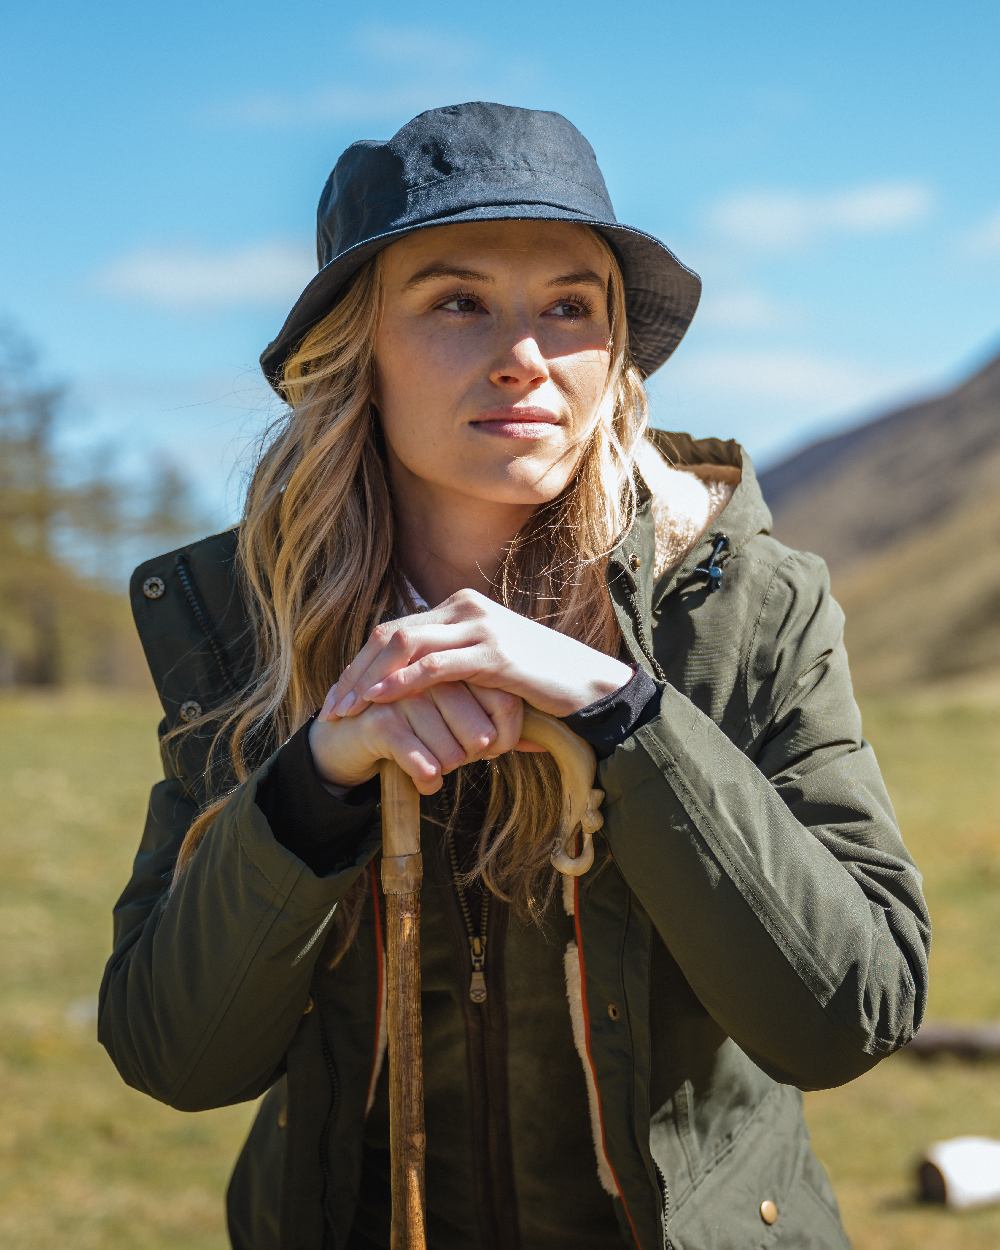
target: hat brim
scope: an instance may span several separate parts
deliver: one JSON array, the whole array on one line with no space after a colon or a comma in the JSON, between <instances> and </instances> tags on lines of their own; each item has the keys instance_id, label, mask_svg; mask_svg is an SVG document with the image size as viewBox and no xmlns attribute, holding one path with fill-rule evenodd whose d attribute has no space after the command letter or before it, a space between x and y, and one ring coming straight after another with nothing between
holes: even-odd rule
<instances>
[{"instance_id":1,"label":"hat brim","mask_svg":"<svg viewBox=\"0 0 1000 1250\"><path fill-rule=\"evenodd\" d=\"M630 354L645 378L669 359L683 337L694 316L701 294L701 279L655 237L627 225L573 213L563 207L540 204L479 206L379 234L336 255L305 287L278 334L260 356L261 367L270 384L279 392L285 362L312 327L331 311L349 280L370 257L395 241L416 231L466 222L513 220L561 220L591 227L602 234L616 253L622 270L629 324Z\"/></svg>"}]
</instances>

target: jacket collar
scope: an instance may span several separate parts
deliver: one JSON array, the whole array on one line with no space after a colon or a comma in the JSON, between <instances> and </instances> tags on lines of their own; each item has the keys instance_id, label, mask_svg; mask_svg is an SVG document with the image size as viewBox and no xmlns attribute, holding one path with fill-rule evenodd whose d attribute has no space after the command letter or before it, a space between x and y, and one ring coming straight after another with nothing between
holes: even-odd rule
<instances>
[{"instance_id":1,"label":"jacket collar","mask_svg":"<svg viewBox=\"0 0 1000 1250\"><path fill-rule=\"evenodd\" d=\"M647 623L666 595L694 579L705 576L696 572L712 558L714 535L725 534L729 542L715 563L721 568L757 534L771 532L772 516L763 498L751 458L735 439L695 438L688 434L649 428L645 436L670 467L696 469L698 476L710 479L712 466L721 467L724 475L732 478L734 468L740 475L729 502L681 561L657 574L658 526L663 521L654 516L653 501L665 503L669 514L669 500L655 493L655 484L646 481L640 468L636 469L637 509L633 525L608 558L608 581L614 598L615 587L623 584L637 599Z\"/></svg>"}]
</instances>

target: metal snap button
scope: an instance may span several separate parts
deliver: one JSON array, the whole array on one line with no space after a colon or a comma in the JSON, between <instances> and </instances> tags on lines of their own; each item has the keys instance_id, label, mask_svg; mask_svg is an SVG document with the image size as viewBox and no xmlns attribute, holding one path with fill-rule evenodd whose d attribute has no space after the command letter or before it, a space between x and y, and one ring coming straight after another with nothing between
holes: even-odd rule
<instances>
[{"instance_id":1,"label":"metal snap button","mask_svg":"<svg viewBox=\"0 0 1000 1250\"><path fill-rule=\"evenodd\" d=\"M760 1205L760 1215L763 1221L768 1225L772 1225L778 1220L778 1209L776 1203L770 1199L764 1199Z\"/></svg>"},{"instance_id":2,"label":"metal snap button","mask_svg":"<svg viewBox=\"0 0 1000 1250\"><path fill-rule=\"evenodd\" d=\"M612 1021L618 1021L622 1015L617 1004L612 1002L607 1005L607 1014Z\"/></svg>"},{"instance_id":3,"label":"metal snap button","mask_svg":"<svg viewBox=\"0 0 1000 1250\"><path fill-rule=\"evenodd\" d=\"M636 571L640 568L641 562L641 558L637 553L632 553L629 557L629 566L632 571Z\"/></svg>"},{"instance_id":4,"label":"metal snap button","mask_svg":"<svg viewBox=\"0 0 1000 1250\"><path fill-rule=\"evenodd\" d=\"M197 718L202 714L202 706L196 700L188 700L181 704L179 711L179 716L182 721L188 722Z\"/></svg>"},{"instance_id":5,"label":"metal snap button","mask_svg":"<svg viewBox=\"0 0 1000 1250\"><path fill-rule=\"evenodd\" d=\"M150 599L158 599L165 593L165 583L159 576L151 576L142 583L142 590L144 595Z\"/></svg>"}]
</instances>

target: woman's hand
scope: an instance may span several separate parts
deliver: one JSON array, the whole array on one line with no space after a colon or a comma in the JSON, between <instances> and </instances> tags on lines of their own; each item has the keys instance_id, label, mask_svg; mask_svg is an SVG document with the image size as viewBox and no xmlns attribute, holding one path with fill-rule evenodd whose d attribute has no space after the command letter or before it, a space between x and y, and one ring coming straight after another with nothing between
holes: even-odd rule
<instances>
[{"instance_id":1,"label":"woman's hand","mask_svg":"<svg viewBox=\"0 0 1000 1250\"><path fill-rule=\"evenodd\" d=\"M632 676L632 669L623 662L511 610L472 589L462 589L435 608L379 624L338 680L328 714L351 717L373 704L389 704L411 694L436 689L441 683L463 681L475 687L506 691L555 716L565 716L622 687Z\"/></svg>"},{"instance_id":2,"label":"woman's hand","mask_svg":"<svg viewBox=\"0 0 1000 1250\"><path fill-rule=\"evenodd\" d=\"M391 704L367 706L363 714L347 719L329 718L329 710L336 687L331 688L323 707L307 733L317 772L329 784L350 788L374 776L382 759L391 758L411 777L420 794L430 795L441 789L443 775L476 759L493 758L512 749L537 751L544 749L521 738L523 699L503 691L486 689L471 690L464 682L445 682L422 693L405 696Z\"/></svg>"}]
</instances>

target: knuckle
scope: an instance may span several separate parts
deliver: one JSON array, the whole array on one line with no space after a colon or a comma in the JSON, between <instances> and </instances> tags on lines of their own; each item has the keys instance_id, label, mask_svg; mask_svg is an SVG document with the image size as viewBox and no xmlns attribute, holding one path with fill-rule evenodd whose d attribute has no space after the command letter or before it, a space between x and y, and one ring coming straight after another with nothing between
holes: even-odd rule
<instances>
[{"instance_id":1,"label":"knuckle","mask_svg":"<svg viewBox=\"0 0 1000 1250\"><path fill-rule=\"evenodd\" d=\"M405 626L401 626L394 631L388 645L400 652L408 652L412 643L411 632Z\"/></svg>"},{"instance_id":2,"label":"knuckle","mask_svg":"<svg viewBox=\"0 0 1000 1250\"><path fill-rule=\"evenodd\" d=\"M387 743L395 743L399 735L405 734L407 727L395 704L372 704L365 711L359 721L367 720L375 734L383 741Z\"/></svg>"},{"instance_id":3,"label":"knuckle","mask_svg":"<svg viewBox=\"0 0 1000 1250\"><path fill-rule=\"evenodd\" d=\"M372 632L372 638L381 644L384 645L390 641L395 631L392 624L387 622L383 622L376 626Z\"/></svg>"},{"instance_id":4,"label":"knuckle","mask_svg":"<svg viewBox=\"0 0 1000 1250\"><path fill-rule=\"evenodd\" d=\"M478 591L470 587L462 587L453 594L452 599L455 604L465 607L475 609L482 609L484 596Z\"/></svg>"},{"instance_id":5,"label":"knuckle","mask_svg":"<svg viewBox=\"0 0 1000 1250\"><path fill-rule=\"evenodd\" d=\"M497 710L500 715L509 718L514 716L518 710L521 701L518 696L506 691L499 691L497 701Z\"/></svg>"},{"instance_id":6,"label":"knuckle","mask_svg":"<svg viewBox=\"0 0 1000 1250\"><path fill-rule=\"evenodd\" d=\"M439 673L443 670L444 663L443 658L437 653L432 653L422 659L420 663L422 668L425 673L432 675Z\"/></svg>"}]
</instances>

